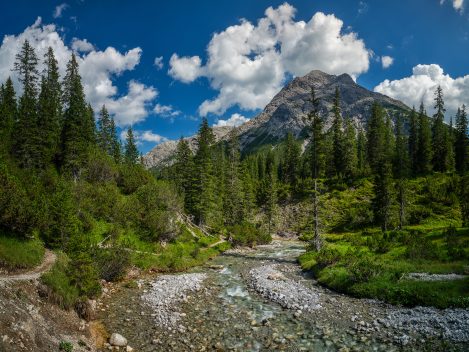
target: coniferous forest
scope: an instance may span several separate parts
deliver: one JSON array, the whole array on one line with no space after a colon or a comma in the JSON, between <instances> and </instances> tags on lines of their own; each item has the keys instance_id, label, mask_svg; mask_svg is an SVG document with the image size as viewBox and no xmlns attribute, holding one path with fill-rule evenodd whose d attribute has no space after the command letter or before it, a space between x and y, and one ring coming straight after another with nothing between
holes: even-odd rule
<instances>
[{"instance_id":1,"label":"coniferous forest","mask_svg":"<svg viewBox=\"0 0 469 352\"><path fill-rule=\"evenodd\" d=\"M44 57L38 57L28 41L24 41L13 68L19 78L22 90L15 92L11 78L0 85L0 265L8 271L27 270L40 264L45 252L53 252L57 258L53 267L40 278L42 295L65 310L74 309L82 316L87 316L89 299L100 297L103 282L117 282L125 278L130 268L138 268L143 271L178 272L201 264L232 247L253 247L271 242L273 236L297 236L307 244L307 251L298 258L302 269L311 272L322 286L356 297L374 298L397 305L469 308L468 278L451 281L415 281L403 279L410 273L448 274L467 275L469 256L469 148L467 108L462 104L455 117L446 115L443 91L439 86L434 93L434 114L430 117L423 104L408 111L391 111L375 102L364 125L342 114L340 88L336 88L332 108L326 113L319 109L320 100L313 88L310 94L310 111L303 119L307 126L301 138L289 132L284 140L249 150L244 149L236 127L224 138L217 140L207 119L203 118L197 134L195 147L181 137L171 163L147 170L142 162L133 129L128 127L124 142L119 138L115 121L104 105L96 112L86 100L76 57L69 57L65 77L60 77L57 60L51 47ZM40 61L46 69L38 71Z\"/></svg>"}]
</instances>

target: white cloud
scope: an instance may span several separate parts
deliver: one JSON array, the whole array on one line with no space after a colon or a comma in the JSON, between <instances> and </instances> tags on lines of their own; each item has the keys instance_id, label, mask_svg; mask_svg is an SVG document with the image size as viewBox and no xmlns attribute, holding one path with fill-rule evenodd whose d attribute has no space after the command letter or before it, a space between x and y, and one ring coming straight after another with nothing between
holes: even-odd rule
<instances>
[{"instance_id":1,"label":"white cloud","mask_svg":"<svg viewBox=\"0 0 469 352\"><path fill-rule=\"evenodd\" d=\"M85 53L88 52L95 50L94 46L86 39L79 39L74 37L72 40L72 48L74 51L81 52Z\"/></svg>"},{"instance_id":2,"label":"white cloud","mask_svg":"<svg viewBox=\"0 0 469 352\"><path fill-rule=\"evenodd\" d=\"M164 105L157 103L154 108L153 110L156 114L161 116L164 117L175 117L181 114L181 111L174 109L173 106L169 105Z\"/></svg>"},{"instance_id":3,"label":"white cloud","mask_svg":"<svg viewBox=\"0 0 469 352\"><path fill-rule=\"evenodd\" d=\"M199 112L203 117L209 113L222 114L233 105L239 105L242 109L251 110L264 107L278 91L281 87L287 74L298 76L304 75L315 68L333 74L348 73L355 77L369 69L369 53L363 41L354 33L342 34L343 22L334 16L318 12L307 22L294 20L296 9L286 3L275 9L270 6L265 12L265 16L255 24L243 19L238 25L231 26L219 33L214 34L207 46L207 59L204 66L199 56L183 57L173 54L170 60L169 74L174 78L183 82L189 83L202 76L206 77L214 89L218 91L218 96L211 100L204 101L199 108Z\"/></svg>"},{"instance_id":4,"label":"white cloud","mask_svg":"<svg viewBox=\"0 0 469 352\"><path fill-rule=\"evenodd\" d=\"M163 136L154 133L150 130L138 131L140 130L133 130L134 137L137 142L138 145L141 145L141 142L150 142L159 144L168 141L169 139ZM125 141L127 137L127 131L126 129L121 131L120 135L121 141Z\"/></svg>"},{"instance_id":5,"label":"white cloud","mask_svg":"<svg viewBox=\"0 0 469 352\"><path fill-rule=\"evenodd\" d=\"M393 63L395 59L389 56L382 56L381 59L382 67L385 69L389 68Z\"/></svg>"},{"instance_id":6,"label":"white cloud","mask_svg":"<svg viewBox=\"0 0 469 352\"><path fill-rule=\"evenodd\" d=\"M438 85L442 87L444 96L445 106L447 110L447 117L454 115L458 107L469 102L469 75L461 77L453 78L449 75L444 73L443 69L437 64L429 65L418 65L413 68L412 75L398 80L385 80L374 88L375 91L403 101L409 106L414 106L418 107L421 101L423 101L429 113L433 113L434 97L434 92Z\"/></svg>"},{"instance_id":7,"label":"white cloud","mask_svg":"<svg viewBox=\"0 0 469 352\"><path fill-rule=\"evenodd\" d=\"M241 125L250 120L250 119L247 118L237 113L234 113L229 119L223 120L219 119L216 124L214 124L215 127L226 126L232 126L236 127Z\"/></svg>"},{"instance_id":8,"label":"white cloud","mask_svg":"<svg viewBox=\"0 0 469 352\"><path fill-rule=\"evenodd\" d=\"M162 69L164 65L163 60L163 56L159 56L161 57L155 57L154 61L154 65L156 66L158 70L161 70Z\"/></svg>"},{"instance_id":9,"label":"white cloud","mask_svg":"<svg viewBox=\"0 0 469 352\"><path fill-rule=\"evenodd\" d=\"M193 81L199 77L202 73L201 65L201 61L200 57L196 56L190 57L182 57L180 58L177 54L173 54L170 59L170 69L168 72L172 77L185 83L189 83Z\"/></svg>"},{"instance_id":10,"label":"white cloud","mask_svg":"<svg viewBox=\"0 0 469 352\"><path fill-rule=\"evenodd\" d=\"M65 3L63 3L55 7L53 15L54 18L58 18L62 17L63 12L69 5Z\"/></svg>"},{"instance_id":11,"label":"white cloud","mask_svg":"<svg viewBox=\"0 0 469 352\"><path fill-rule=\"evenodd\" d=\"M113 80L124 72L133 70L139 64L142 51L138 46L122 54L111 46L102 51L94 49L82 51L77 53L77 60L80 66L80 71L86 97L97 112L104 103L110 112L115 114L115 119L119 126L130 125L145 119L151 110L152 104L158 93L155 88L135 81L128 82L128 92L123 94L119 92ZM15 56L26 39L35 48L37 56L40 60L39 71L43 69L42 60L49 46L53 48L56 57L59 63L59 70L62 77L65 75L66 65L69 60L73 50L84 49L90 49L91 44L85 39L74 38L70 47L65 44L63 39L58 32L54 24L43 25L39 17L32 26L28 27L21 33L17 35L5 35L0 47L0 82L4 81L11 75L18 93L21 94L21 86L18 82L16 72L12 71L15 60Z\"/></svg>"},{"instance_id":12,"label":"white cloud","mask_svg":"<svg viewBox=\"0 0 469 352\"><path fill-rule=\"evenodd\" d=\"M464 0L453 0L453 8L457 11L458 11L462 12L464 8Z\"/></svg>"}]
</instances>

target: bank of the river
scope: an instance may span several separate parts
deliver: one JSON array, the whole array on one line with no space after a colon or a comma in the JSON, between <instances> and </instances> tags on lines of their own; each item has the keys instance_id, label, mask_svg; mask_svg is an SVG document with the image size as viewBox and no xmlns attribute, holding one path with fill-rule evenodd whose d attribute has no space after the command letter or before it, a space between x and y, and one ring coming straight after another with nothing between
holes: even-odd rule
<instances>
[{"instance_id":1,"label":"bank of the river","mask_svg":"<svg viewBox=\"0 0 469 352\"><path fill-rule=\"evenodd\" d=\"M403 309L372 300L358 299L335 293L320 286L310 277L303 273L295 260L304 250L303 244L295 241L276 241L269 245L260 246L255 250L233 250L219 256L204 266L194 268L184 274L147 277L137 281L137 285L119 285L111 295L106 295L101 302L99 318L109 332L118 332L127 338L130 345L137 351L271 351L275 350L294 351L396 351L400 350L463 351L469 348L469 310Z\"/></svg>"}]
</instances>

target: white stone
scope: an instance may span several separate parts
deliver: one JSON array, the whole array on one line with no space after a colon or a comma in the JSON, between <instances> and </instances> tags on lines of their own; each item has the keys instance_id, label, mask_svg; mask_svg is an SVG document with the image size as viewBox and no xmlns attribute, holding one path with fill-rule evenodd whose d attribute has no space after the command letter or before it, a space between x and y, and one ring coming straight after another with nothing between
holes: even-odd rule
<instances>
[{"instance_id":1,"label":"white stone","mask_svg":"<svg viewBox=\"0 0 469 352\"><path fill-rule=\"evenodd\" d=\"M121 335L117 333L113 333L111 336L109 341L112 346L118 346L123 347L127 345L127 339Z\"/></svg>"}]
</instances>

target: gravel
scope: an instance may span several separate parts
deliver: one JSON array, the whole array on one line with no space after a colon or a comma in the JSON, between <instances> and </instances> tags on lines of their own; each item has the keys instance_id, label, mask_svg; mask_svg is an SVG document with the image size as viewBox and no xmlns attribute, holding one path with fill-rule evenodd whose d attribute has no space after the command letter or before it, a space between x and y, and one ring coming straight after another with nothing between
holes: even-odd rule
<instances>
[{"instance_id":1,"label":"gravel","mask_svg":"<svg viewBox=\"0 0 469 352\"><path fill-rule=\"evenodd\" d=\"M306 287L297 281L287 278L278 268L276 264L260 266L250 270L247 284L265 298L279 304L284 308L297 310L296 314L301 314L301 310L310 312L321 307L319 303L320 293L312 289Z\"/></svg>"},{"instance_id":2,"label":"gravel","mask_svg":"<svg viewBox=\"0 0 469 352\"><path fill-rule=\"evenodd\" d=\"M187 293L199 291L203 288L202 283L207 278L207 274L203 273L190 273L192 274L168 275L162 276L152 283L150 289L142 295L141 299L152 308L154 312L152 315L157 325L163 327L172 328L178 326L178 321L186 314L175 311L179 303L188 301ZM185 327L179 326L180 330Z\"/></svg>"},{"instance_id":3,"label":"gravel","mask_svg":"<svg viewBox=\"0 0 469 352\"><path fill-rule=\"evenodd\" d=\"M390 326L405 333L412 333L417 332L423 335L430 336L442 336L446 339L452 340L456 342L469 342L469 309L447 309L441 310L428 307L417 307L410 309L397 309L390 312L383 322L384 326Z\"/></svg>"}]
</instances>

